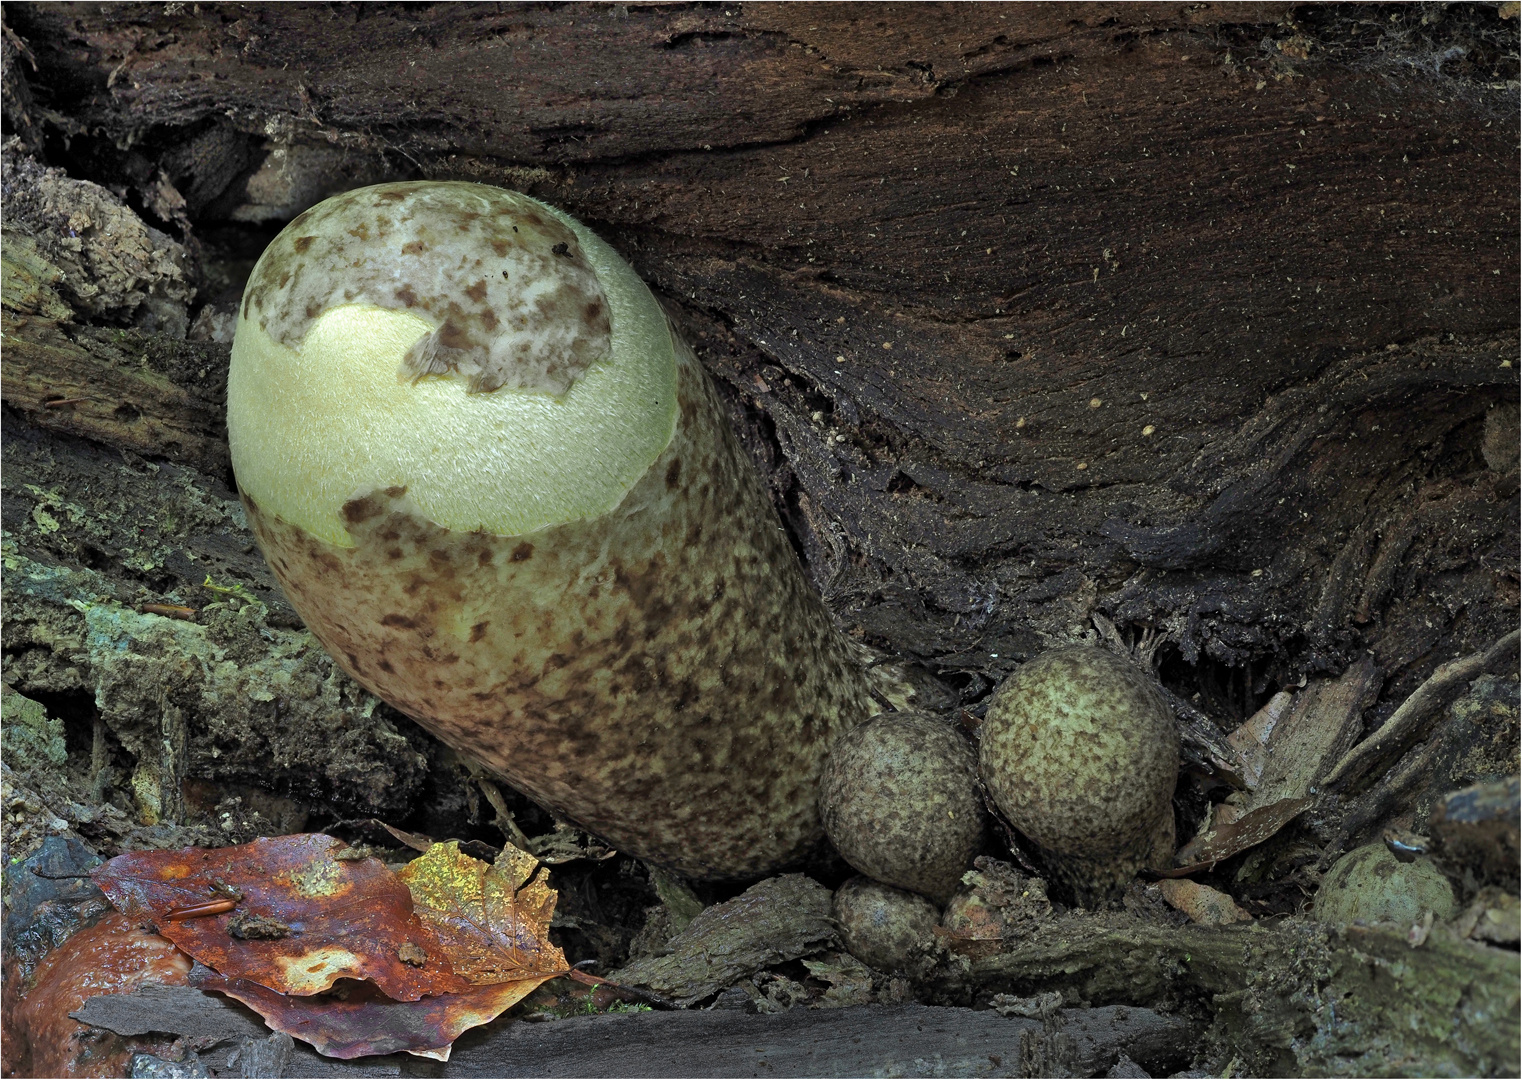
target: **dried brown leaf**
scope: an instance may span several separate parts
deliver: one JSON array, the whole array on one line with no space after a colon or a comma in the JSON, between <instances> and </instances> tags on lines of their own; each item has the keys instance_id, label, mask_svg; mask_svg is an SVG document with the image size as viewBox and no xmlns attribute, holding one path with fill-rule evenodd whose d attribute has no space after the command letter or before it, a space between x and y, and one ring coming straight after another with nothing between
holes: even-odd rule
<instances>
[{"instance_id":1,"label":"dried brown leaf","mask_svg":"<svg viewBox=\"0 0 1522 1080\"><path fill-rule=\"evenodd\" d=\"M405 866L397 876L410 889L419 917L430 926L456 971L475 985L534 979L542 981L568 970L562 951L549 942L549 927L558 896L548 885L548 868L540 868L535 857L508 844L492 865L463 854L455 841L434 845L426 854Z\"/></svg>"},{"instance_id":2,"label":"dried brown leaf","mask_svg":"<svg viewBox=\"0 0 1522 1080\"><path fill-rule=\"evenodd\" d=\"M1313 799L1307 797L1281 800L1252 810L1240 817L1190 841L1175 856L1176 868L1162 873L1162 878L1175 878L1212 867L1223 860L1266 841L1312 804Z\"/></svg>"}]
</instances>

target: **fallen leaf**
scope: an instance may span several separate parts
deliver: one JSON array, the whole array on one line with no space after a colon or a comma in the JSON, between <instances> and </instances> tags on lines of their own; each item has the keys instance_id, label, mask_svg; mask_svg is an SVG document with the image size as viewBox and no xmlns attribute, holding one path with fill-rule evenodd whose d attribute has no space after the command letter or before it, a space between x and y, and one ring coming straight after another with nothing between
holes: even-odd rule
<instances>
[{"instance_id":1,"label":"fallen leaf","mask_svg":"<svg viewBox=\"0 0 1522 1080\"><path fill-rule=\"evenodd\" d=\"M205 965L231 979L245 979L284 994L311 995L327 990L339 978L372 980L389 998L412 1002L424 996L466 990L470 984L454 972L431 928L416 916L410 891L385 865L372 858L342 858L350 851L341 840L322 834L298 834L224 848L129 853L108 861L92 875L117 909L130 916L151 919L163 936ZM230 899L234 907L201 917L183 917L185 913L226 907Z\"/></svg>"},{"instance_id":2,"label":"fallen leaf","mask_svg":"<svg viewBox=\"0 0 1522 1080\"><path fill-rule=\"evenodd\" d=\"M465 1030L491 1021L526 995L520 983L474 986L460 993L431 996L415 1001L398 1001L388 998L371 983L341 983L331 992L305 997L286 996L245 979L229 979L199 968L192 978L193 985L231 996L256 1011L272 1029L311 1044L320 1054L341 1059L403 1051L447 1062L452 1042Z\"/></svg>"},{"instance_id":3,"label":"fallen leaf","mask_svg":"<svg viewBox=\"0 0 1522 1080\"><path fill-rule=\"evenodd\" d=\"M184 985L191 961L168 940L141 927L138 920L110 910L98 922L80 929L50 952L37 966L34 983L18 1001L6 1001L4 1024L9 1075L48 1077L125 1076L132 1052L167 1052L170 1038L126 1039L93 1029L71 1017L91 996L129 992L143 984Z\"/></svg>"},{"instance_id":4,"label":"fallen leaf","mask_svg":"<svg viewBox=\"0 0 1522 1080\"><path fill-rule=\"evenodd\" d=\"M557 899L535 857L508 845L492 865L462 853L457 841L437 844L397 873L397 880L410 891L417 916L430 931L438 955L463 982L459 990L415 1000L395 1000L371 983L343 981L326 994L291 998L254 981L198 971L197 985L233 996L258 1012L272 1028L309 1043L326 1056L344 1058L401 1051L447 1060L451 1043L465 1030L491 1021L548 980L569 972L562 951L549 942L549 925Z\"/></svg>"},{"instance_id":5,"label":"fallen leaf","mask_svg":"<svg viewBox=\"0 0 1522 1080\"><path fill-rule=\"evenodd\" d=\"M549 942L549 927L558 896L548 885L548 868L540 868L537 858L508 844L492 865L462 853L456 840L438 844L400 870L397 876L410 890L418 917L429 926L457 974L475 985L525 982L524 996L547 979L564 973L568 968L562 951Z\"/></svg>"},{"instance_id":6,"label":"fallen leaf","mask_svg":"<svg viewBox=\"0 0 1522 1080\"><path fill-rule=\"evenodd\" d=\"M1177 852L1174 860L1179 866L1158 875L1163 878L1177 878L1199 870L1212 867L1221 861L1267 840L1279 832L1286 824L1312 804L1313 799L1306 797L1281 800L1253 809L1235 820L1222 824L1205 835L1196 837Z\"/></svg>"}]
</instances>

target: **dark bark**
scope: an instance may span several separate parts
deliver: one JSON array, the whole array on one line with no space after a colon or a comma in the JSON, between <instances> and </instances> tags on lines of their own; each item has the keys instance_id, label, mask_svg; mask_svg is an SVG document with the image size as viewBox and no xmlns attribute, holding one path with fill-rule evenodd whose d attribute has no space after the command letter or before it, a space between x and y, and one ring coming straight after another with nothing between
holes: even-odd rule
<instances>
[{"instance_id":1,"label":"dark bark","mask_svg":"<svg viewBox=\"0 0 1522 1080\"><path fill-rule=\"evenodd\" d=\"M1183 660L1253 668L1254 693L1373 648L1394 702L1440 659L1484 646L1515 618L1515 486L1481 456L1487 423L1510 433L1517 307L1514 60L1503 56L1516 24L1474 7L1425 28L1408 15L1276 5L845 8L774 7L402 8L79 6L16 5L9 16L37 58L34 95L89 143L58 156L178 186L202 227L258 200L254 166L282 144L323 148L316 186L392 171L523 186L601 226L664 294L725 383L816 578L846 622L873 644L914 655L976 689L1102 609L1121 626L1166 628Z\"/></svg>"},{"instance_id":2,"label":"dark bark","mask_svg":"<svg viewBox=\"0 0 1522 1080\"><path fill-rule=\"evenodd\" d=\"M991 1011L900 1005L793 1011L761 1016L725 1011L663 1013L575 1018L548 1024L502 1022L462 1037L445 1066L402 1055L350 1062L324 1059L299 1045L272 1075L327 1077L422 1075L454 1077L609 1077L850 1076L919 1074L928 1068L946 1076L1100 1076L1122 1056L1155 1070L1186 1063L1194 1024L1145 1009L1108 1007L1063 1010L1048 1021L1004 1017ZM245 1040L239 1047L258 1044L259 1021L235 1006L192 990L166 990L93 999L79 1015L92 1024L122 1033L171 1029L207 1045ZM212 1076L236 1076L227 1045L201 1055Z\"/></svg>"}]
</instances>

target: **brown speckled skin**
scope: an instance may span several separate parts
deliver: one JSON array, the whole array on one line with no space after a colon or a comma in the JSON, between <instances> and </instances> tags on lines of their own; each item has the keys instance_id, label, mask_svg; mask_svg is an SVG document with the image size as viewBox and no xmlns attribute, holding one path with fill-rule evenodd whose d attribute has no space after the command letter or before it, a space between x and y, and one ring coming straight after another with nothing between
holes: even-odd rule
<instances>
[{"instance_id":1,"label":"brown speckled skin","mask_svg":"<svg viewBox=\"0 0 1522 1080\"><path fill-rule=\"evenodd\" d=\"M451 744L476 756L523 791L625 851L698 879L735 878L767 872L803 854L821 837L817 785L834 738L872 713L864 675L801 569L754 470L731 432L705 372L677 339L679 418L673 441L612 513L514 537L448 531L412 513L404 489L388 489L345 505L353 549L332 546L244 501L259 542L297 611L349 675Z\"/></svg>"},{"instance_id":2,"label":"brown speckled skin","mask_svg":"<svg viewBox=\"0 0 1522 1080\"><path fill-rule=\"evenodd\" d=\"M856 958L881 971L892 973L910 971L917 967L916 947L935 941L934 931L940 920L940 913L936 906L922 896L859 876L844 883L834 896L833 913L847 949Z\"/></svg>"},{"instance_id":3,"label":"brown speckled skin","mask_svg":"<svg viewBox=\"0 0 1522 1080\"><path fill-rule=\"evenodd\" d=\"M944 904L958 888L964 870L981 846L986 818L977 784L977 755L967 739L949 723L929 714L905 712L880 715L846 733L836 743L826 767L821 793L821 810L826 832L838 852L853 868L881 882L918 892Z\"/></svg>"},{"instance_id":4,"label":"brown speckled skin","mask_svg":"<svg viewBox=\"0 0 1522 1080\"><path fill-rule=\"evenodd\" d=\"M1112 899L1144 866L1172 854L1173 818L1171 799L1177 778L1179 742L1176 725L1160 693L1137 667L1098 648L1076 647L1048 651L1021 668L997 690L980 731L980 772L991 796L1008 821L1042 848L1049 871L1084 903Z\"/></svg>"},{"instance_id":5,"label":"brown speckled skin","mask_svg":"<svg viewBox=\"0 0 1522 1080\"><path fill-rule=\"evenodd\" d=\"M524 195L473 183L412 181L356 189L328 199L297 216L266 249L249 278L241 310L276 342L297 349L318 317L341 304L365 304L417 314L436 326L408 351L399 369L404 378L447 375L465 377L471 392L488 392L503 386L533 388L560 395L610 348L610 310L593 267L585 260L575 233Z\"/></svg>"}]
</instances>

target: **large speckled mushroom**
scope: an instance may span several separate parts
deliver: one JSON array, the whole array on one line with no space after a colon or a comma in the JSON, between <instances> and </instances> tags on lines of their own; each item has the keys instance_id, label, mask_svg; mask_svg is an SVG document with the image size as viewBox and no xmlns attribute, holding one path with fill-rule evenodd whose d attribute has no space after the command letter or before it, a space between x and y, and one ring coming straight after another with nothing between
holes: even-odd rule
<instances>
[{"instance_id":1,"label":"large speckled mushroom","mask_svg":"<svg viewBox=\"0 0 1522 1080\"><path fill-rule=\"evenodd\" d=\"M237 326L229 383L228 424L233 463L251 525L290 602L347 673L451 744L477 757L527 794L625 850L699 879L762 873L804 853L822 835L816 802L822 764L835 736L872 713L863 673L801 570L760 481L735 439L706 375L638 276L610 247L570 216L523 195L477 184L421 182L366 187L330 199L296 218L265 251L248 282Z\"/></svg>"}]
</instances>

